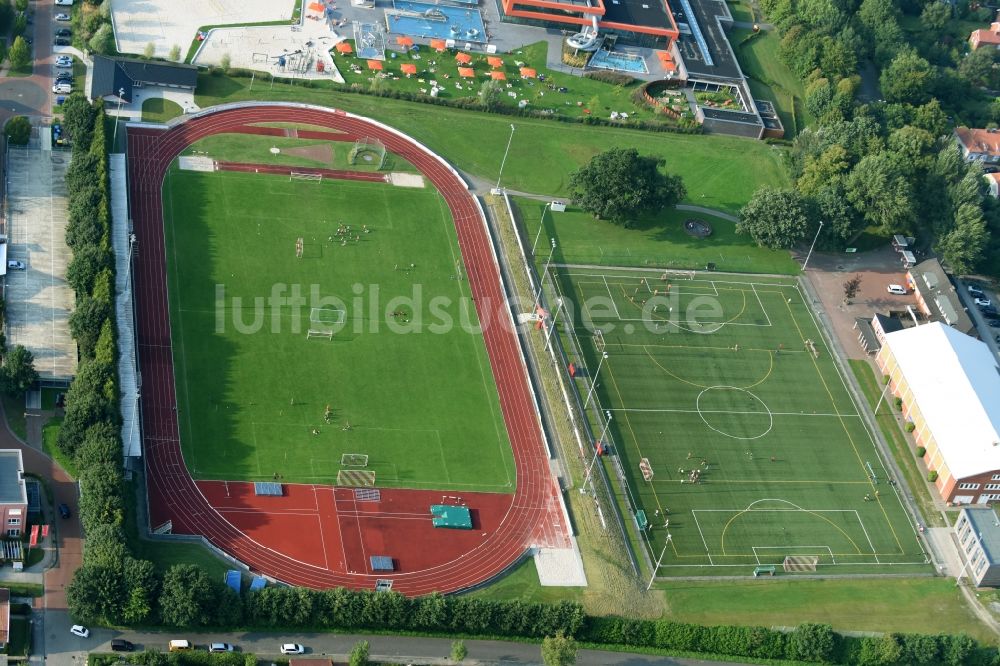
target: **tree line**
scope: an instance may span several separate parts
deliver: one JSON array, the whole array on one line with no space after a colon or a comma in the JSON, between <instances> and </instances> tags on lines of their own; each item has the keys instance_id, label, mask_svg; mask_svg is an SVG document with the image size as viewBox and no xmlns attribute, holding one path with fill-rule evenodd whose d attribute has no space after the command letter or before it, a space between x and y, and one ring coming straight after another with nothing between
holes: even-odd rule
<instances>
[{"instance_id":1,"label":"tree line","mask_svg":"<svg viewBox=\"0 0 1000 666\"><path fill-rule=\"evenodd\" d=\"M805 83L805 107L818 121L795 138L789 161L794 188L761 188L741 212L740 231L750 234L761 246L790 247L809 238L824 222L819 238L821 246L840 249L852 245L870 226L882 234L916 235L920 248L936 250L955 272L966 273L1000 267L1000 206L987 192L980 165L965 162L951 133L955 124L993 127L1000 118L1000 107L989 90L1000 85L997 50L984 48L965 55L964 40L947 36L953 18L972 17L988 22L989 10L974 10L963 0L953 6L933 0L762 0L761 6L782 34L779 56ZM856 99L861 88L871 97L876 83L883 98L862 103ZM919 17L919 29L902 29L904 16ZM867 81L857 74L866 70Z\"/></svg>"}]
</instances>

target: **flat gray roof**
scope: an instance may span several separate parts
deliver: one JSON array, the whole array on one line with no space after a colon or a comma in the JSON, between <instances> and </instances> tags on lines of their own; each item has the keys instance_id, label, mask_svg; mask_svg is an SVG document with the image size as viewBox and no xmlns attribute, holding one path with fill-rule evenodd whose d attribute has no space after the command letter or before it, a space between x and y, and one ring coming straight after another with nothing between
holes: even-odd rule
<instances>
[{"instance_id":1,"label":"flat gray roof","mask_svg":"<svg viewBox=\"0 0 1000 666\"><path fill-rule=\"evenodd\" d=\"M27 504L27 498L24 480L22 477L23 467L21 452L17 450L0 450L0 504L15 504L20 503Z\"/></svg>"},{"instance_id":2,"label":"flat gray roof","mask_svg":"<svg viewBox=\"0 0 1000 666\"><path fill-rule=\"evenodd\" d=\"M984 508L980 509L972 508L966 508L966 514L972 528L980 537L987 558L990 563L997 563L1000 559L1000 521L993 509Z\"/></svg>"}]
</instances>

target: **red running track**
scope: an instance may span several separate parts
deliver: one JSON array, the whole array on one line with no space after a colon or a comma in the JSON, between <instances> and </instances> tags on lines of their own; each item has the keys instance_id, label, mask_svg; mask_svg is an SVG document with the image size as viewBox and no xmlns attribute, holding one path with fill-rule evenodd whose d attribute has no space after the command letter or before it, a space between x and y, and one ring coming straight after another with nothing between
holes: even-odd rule
<instances>
[{"instance_id":1,"label":"red running track","mask_svg":"<svg viewBox=\"0 0 1000 666\"><path fill-rule=\"evenodd\" d=\"M565 538L566 527L557 511L559 491L551 475L519 343L512 329L497 263L480 208L457 174L420 144L376 123L335 110L287 105L219 107L169 127L131 126L126 130L130 212L138 242L134 269L140 373L142 377L142 420L149 500L153 514L175 518L219 548L256 570L286 583L314 588L343 587L372 589L377 578L393 578L393 589L408 595L464 590L493 578L519 559L543 534ZM483 334L513 452L517 485L498 524L465 552L417 570L378 575L334 570L289 557L246 535L213 506L190 476L181 453L176 406L166 279L161 187L169 165L184 148L203 137L265 122L305 123L343 132L342 141L372 136L415 166L443 195L454 221L468 280L484 329Z\"/></svg>"}]
</instances>

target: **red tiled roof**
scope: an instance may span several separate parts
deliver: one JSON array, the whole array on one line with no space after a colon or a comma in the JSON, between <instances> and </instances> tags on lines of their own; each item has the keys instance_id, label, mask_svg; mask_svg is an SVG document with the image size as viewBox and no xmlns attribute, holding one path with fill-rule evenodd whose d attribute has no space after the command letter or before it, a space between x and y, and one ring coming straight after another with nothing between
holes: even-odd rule
<instances>
[{"instance_id":1,"label":"red tiled roof","mask_svg":"<svg viewBox=\"0 0 1000 666\"><path fill-rule=\"evenodd\" d=\"M994 32L988 29L977 29L971 33L970 38L981 44L991 44L1000 45L1000 34Z\"/></svg>"},{"instance_id":2,"label":"red tiled roof","mask_svg":"<svg viewBox=\"0 0 1000 666\"><path fill-rule=\"evenodd\" d=\"M955 129L956 136L960 142L968 151L978 153L994 156L1000 156L1000 133L990 132L984 129L961 127Z\"/></svg>"}]
</instances>

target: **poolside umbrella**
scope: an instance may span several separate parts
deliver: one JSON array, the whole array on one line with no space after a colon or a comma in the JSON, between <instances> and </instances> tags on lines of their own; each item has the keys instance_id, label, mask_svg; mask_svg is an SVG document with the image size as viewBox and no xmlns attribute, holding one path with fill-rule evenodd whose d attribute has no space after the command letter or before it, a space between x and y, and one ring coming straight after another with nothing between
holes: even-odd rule
<instances>
[{"instance_id":1,"label":"poolside umbrella","mask_svg":"<svg viewBox=\"0 0 1000 666\"><path fill-rule=\"evenodd\" d=\"M414 45L413 39L407 36L398 36L396 39L396 43L401 46L409 47Z\"/></svg>"},{"instance_id":2,"label":"poolside umbrella","mask_svg":"<svg viewBox=\"0 0 1000 666\"><path fill-rule=\"evenodd\" d=\"M439 52L443 52L447 48L445 40L439 39L432 39L430 42L430 47L438 51Z\"/></svg>"},{"instance_id":3,"label":"poolside umbrella","mask_svg":"<svg viewBox=\"0 0 1000 666\"><path fill-rule=\"evenodd\" d=\"M417 70L417 65L410 63L405 63L401 65L401 72L408 75L416 74Z\"/></svg>"},{"instance_id":4,"label":"poolside umbrella","mask_svg":"<svg viewBox=\"0 0 1000 666\"><path fill-rule=\"evenodd\" d=\"M472 78L475 76L475 72L473 68L458 68L458 72L461 77L466 78Z\"/></svg>"},{"instance_id":5,"label":"poolside umbrella","mask_svg":"<svg viewBox=\"0 0 1000 666\"><path fill-rule=\"evenodd\" d=\"M367 66L369 70L376 71L383 71L383 65L381 61L375 60L367 60Z\"/></svg>"},{"instance_id":6,"label":"poolside umbrella","mask_svg":"<svg viewBox=\"0 0 1000 666\"><path fill-rule=\"evenodd\" d=\"M491 56L487 58L488 64L493 68L498 68L503 67L504 64L502 58Z\"/></svg>"},{"instance_id":7,"label":"poolside umbrella","mask_svg":"<svg viewBox=\"0 0 1000 666\"><path fill-rule=\"evenodd\" d=\"M457 53L455 58L458 63L467 64L472 62L472 56L462 52Z\"/></svg>"},{"instance_id":8,"label":"poolside umbrella","mask_svg":"<svg viewBox=\"0 0 1000 666\"><path fill-rule=\"evenodd\" d=\"M350 43L344 41L337 43L335 48L339 53L344 54L349 54L353 53L353 48Z\"/></svg>"},{"instance_id":9,"label":"poolside umbrella","mask_svg":"<svg viewBox=\"0 0 1000 666\"><path fill-rule=\"evenodd\" d=\"M524 78L537 78L537 72L535 69L526 67L521 67L519 71L520 71L520 75Z\"/></svg>"},{"instance_id":10,"label":"poolside umbrella","mask_svg":"<svg viewBox=\"0 0 1000 666\"><path fill-rule=\"evenodd\" d=\"M504 72L500 71L492 71L490 73L492 80L506 80L506 76Z\"/></svg>"}]
</instances>

